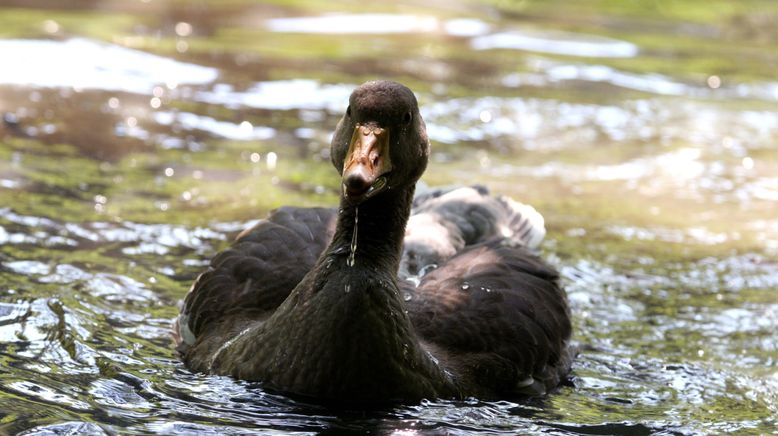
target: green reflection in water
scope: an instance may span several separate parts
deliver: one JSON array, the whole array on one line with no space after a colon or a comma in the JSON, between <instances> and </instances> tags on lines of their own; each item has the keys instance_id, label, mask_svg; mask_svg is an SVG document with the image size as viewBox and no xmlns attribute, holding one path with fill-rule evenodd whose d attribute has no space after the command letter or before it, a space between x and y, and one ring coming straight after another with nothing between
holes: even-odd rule
<instances>
[{"instance_id":1,"label":"green reflection in water","mask_svg":"<svg viewBox=\"0 0 778 436\"><path fill-rule=\"evenodd\" d=\"M360 419L293 405L240 383L188 374L176 360L167 333L177 303L209 257L248 222L281 205L334 205L338 180L326 154L328 135L337 121L337 111L322 109L279 110L211 104L191 96L211 85L164 89L160 110L194 114L237 125L244 121L276 129L273 137L251 141L228 140L206 130L156 124L148 96L85 90L73 92L0 86L0 112L19 116L0 128L0 432L14 433L34 427L78 421L133 433L220 429L468 429L615 433L619 431L771 432L778 408L776 372L778 309L775 267L778 257L775 209L778 167L775 97L770 94L776 55L775 5L768 2L462 2L441 10L423 5L310 1L263 3L241 1L185 3L152 1L98 11L7 8L0 15L0 37L13 38L84 36L220 69L219 81L239 93L264 80L310 79L325 84L354 84L380 75L408 83L418 93L430 127L475 132L471 139L433 140L434 156L424 180L432 186L477 181L534 206L544 214L549 232L544 250L562 269L575 313L576 338L582 345L574 383L539 403L453 404L442 402ZM636 57L594 58L505 49L472 50L469 39L436 32L388 35L330 35L268 32L262 25L266 18L310 16L339 11L434 15L440 24L452 18L475 17L496 31L546 31L603 36L637 45ZM146 138L116 133L130 119L150 135ZM689 92L678 96L657 94L652 88L669 84ZM192 36L176 36L177 22L192 23ZM516 122L507 134L494 127L505 121ZM571 79L558 75L560 66L579 75ZM118 99L118 108L105 110L111 96ZM708 86L713 75L720 77L720 89ZM604 79L592 78L592 71L609 72ZM757 87L740 96L740 84Z\"/></svg>"}]
</instances>

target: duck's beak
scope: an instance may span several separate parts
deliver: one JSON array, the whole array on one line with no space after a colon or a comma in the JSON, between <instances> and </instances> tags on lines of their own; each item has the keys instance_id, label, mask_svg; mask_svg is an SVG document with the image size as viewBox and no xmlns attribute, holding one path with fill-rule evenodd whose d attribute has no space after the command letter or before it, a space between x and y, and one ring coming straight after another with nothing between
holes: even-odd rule
<instances>
[{"instance_id":1,"label":"duck's beak","mask_svg":"<svg viewBox=\"0 0 778 436\"><path fill-rule=\"evenodd\" d=\"M343 197L354 203L359 203L383 191L388 188L386 176L392 169L389 150L389 130L372 124L358 124L354 130L347 155L344 163L342 179Z\"/></svg>"}]
</instances>

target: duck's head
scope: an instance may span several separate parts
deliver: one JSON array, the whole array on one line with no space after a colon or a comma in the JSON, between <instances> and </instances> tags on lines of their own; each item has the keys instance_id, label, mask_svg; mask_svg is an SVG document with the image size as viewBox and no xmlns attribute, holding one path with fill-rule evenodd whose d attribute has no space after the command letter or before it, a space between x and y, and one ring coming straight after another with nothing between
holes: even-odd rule
<instances>
[{"instance_id":1,"label":"duck's head","mask_svg":"<svg viewBox=\"0 0 778 436\"><path fill-rule=\"evenodd\" d=\"M420 178L427 164L429 153L429 144L424 123L420 115L416 98L410 89L398 83L389 81L372 81L359 86L350 96L348 108L336 128L331 145L331 158L342 177L342 196L351 203L358 204L388 190L411 186Z\"/></svg>"}]
</instances>

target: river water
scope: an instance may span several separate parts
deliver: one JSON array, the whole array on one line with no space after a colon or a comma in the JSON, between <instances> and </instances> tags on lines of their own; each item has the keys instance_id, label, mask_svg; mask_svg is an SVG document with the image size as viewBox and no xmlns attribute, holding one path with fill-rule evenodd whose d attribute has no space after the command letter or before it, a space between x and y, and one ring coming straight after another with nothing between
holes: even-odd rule
<instances>
[{"instance_id":1,"label":"river water","mask_svg":"<svg viewBox=\"0 0 778 436\"><path fill-rule=\"evenodd\" d=\"M467 1L386 3L366 1L119 1L27 2L0 0L0 393L0 434L245 434L249 433L510 434L775 434L778 416L778 111L778 6L768 2L587 2ZM424 182L432 186L478 183L536 207L545 217L548 232L542 251L562 272L574 315L574 339L581 348L570 383L544 398L494 402L437 400L374 411L333 410L274 395L254 384L188 372L175 357L168 331L180 300L210 257L241 230L280 205L335 205L338 181L328 159L329 136L355 85L375 77L403 81L417 93L434 151Z\"/></svg>"}]
</instances>

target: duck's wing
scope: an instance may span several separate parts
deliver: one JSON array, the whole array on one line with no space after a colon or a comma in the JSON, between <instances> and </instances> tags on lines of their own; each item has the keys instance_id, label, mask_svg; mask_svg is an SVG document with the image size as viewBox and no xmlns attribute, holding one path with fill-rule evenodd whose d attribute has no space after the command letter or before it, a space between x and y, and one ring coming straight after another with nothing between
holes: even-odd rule
<instances>
[{"instance_id":1,"label":"duck's wing","mask_svg":"<svg viewBox=\"0 0 778 436\"><path fill-rule=\"evenodd\" d=\"M267 219L241 233L230 247L213 258L207 271L198 277L184 300L182 311L174 327L174 336L180 353L186 357L187 350L220 328L234 328L223 326L223 321L251 318L261 319L274 311L313 266L333 235L337 213L335 209L283 207L272 212Z\"/></svg>"},{"instance_id":2,"label":"duck's wing","mask_svg":"<svg viewBox=\"0 0 778 436\"><path fill-rule=\"evenodd\" d=\"M545 237L544 218L532 207L515 201L507 197L499 197L491 196L486 188L481 186L466 187L437 189L427 189L415 197L412 212L407 225L400 271L401 276L423 275L426 269L440 264L467 246L475 245L496 238L504 238L514 243L534 250Z\"/></svg>"},{"instance_id":3,"label":"duck's wing","mask_svg":"<svg viewBox=\"0 0 778 436\"><path fill-rule=\"evenodd\" d=\"M565 295L559 284L556 270L522 247L517 247L505 240L496 239L465 249L422 278L418 286L406 296L408 310L416 331L435 356L461 376L461 382L469 386L481 386L485 395L520 393L541 394L556 385L569 369L571 358L568 342L571 331L568 308Z\"/></svg>"}]
</instances>

